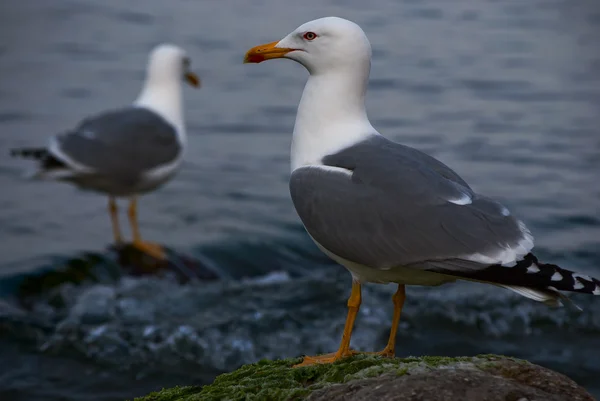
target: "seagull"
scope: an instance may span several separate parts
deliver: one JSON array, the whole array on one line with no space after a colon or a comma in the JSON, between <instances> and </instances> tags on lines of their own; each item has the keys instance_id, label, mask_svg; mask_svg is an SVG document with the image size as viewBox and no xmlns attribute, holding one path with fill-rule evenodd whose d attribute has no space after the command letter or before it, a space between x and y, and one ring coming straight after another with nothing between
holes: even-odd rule
<instances>
[{"instance_id":1,"label":"seagull","mask_svg":"<svg viewBox=\"0 0 600 401\"><path fill-rule=\"evenodd\" d=\"M389 140L373 127L367 115L365 101L371 62L371 45L363 30L353 22L338 17L327 17L305 23L280 40L251 48L245 55L244 63L259 63L270 59L285 58L298 62L310 73L297 111L291 148L290 194L295 208L306 230L321 251L351 272L352 288L348 303L348 312L340 346L336 353L317 356L305 356L300 366L332 362L357 353L349 347L353 327L361 302L361 283L398 283L397 290L392 298L394 309L389 340L384 349L376 354L393 358L397 328L405 299L405 285L435 286L460 280L491 284L509 289L534 300L558 307L566 297L558 291L569 291L600 295L600 281L538 260L531 252L535 242L528 228L500 203L476 192L454 171L438 160L418 150Z\"/></svg>"},{"instance_id":2,"label":"seagull","mask_svg":"<svg viewBox=\"0 0 600 401\"><path fill-rule=\"evenodd\" d=\"M77 126L63 133L52 136L46 147L12 149L12 155L37 161L37 168L31 177L36 179L53 180L71 183L82 189L102 193L108 195L108 208L111 219L114 239L117 245L122 244L122 237L119 225L117 198L129 198L128 214L133 236L132 246L157 259L163 259L165 254L160 245L143 241L139 231L137 219L137 199L139 195L155 190L171 179L180 167L187 140L182 105L182 79L194 87L200 87L200 79L190 70L191 60L183 49L175 45L166 43L156 46L149 55L145 82L139 96L131 105L106 111L83 119Z\"/></svg>"}]
</instances>

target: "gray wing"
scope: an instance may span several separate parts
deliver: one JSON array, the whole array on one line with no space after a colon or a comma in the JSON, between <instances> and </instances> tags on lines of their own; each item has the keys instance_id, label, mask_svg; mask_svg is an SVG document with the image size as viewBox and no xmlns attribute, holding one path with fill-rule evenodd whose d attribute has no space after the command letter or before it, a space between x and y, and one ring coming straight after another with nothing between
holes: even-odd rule
<instances>
[{"instance_id":1,"label":"gray wing","mask_svg":"<svg viewBox=\"0 0 600 401\"><path fill-rule=\"evenodd\" d=\"M83 120L74 130L55 137L56 152L55 156L62 159L68 159L97 173L122 177L138 177L146 171L169 163L175 160L181 152L181 145L178 140L176 128L169 123L159 115L147 109L132 107L111 111Z\"/></svg>"},{"instance_id":2,"label":"gray wing","mask_svg":"<svg viewBox=\"0 0 600 401\"><path fill-rule=\"evenodd\" d=\"M423 268L448 270L481 268L482 264L502 263L525 255L533 245L532 238L524 225L510 215L501 204L473 192L456 173L442 163L416 150L377 136L323 159L324 167L313 166L296 169L291 175L290 190L295 207L309 234L322 246L336 255L348 260L374 268L387 269L397 266L417 265Z\"/></svg>"}]
</instances>

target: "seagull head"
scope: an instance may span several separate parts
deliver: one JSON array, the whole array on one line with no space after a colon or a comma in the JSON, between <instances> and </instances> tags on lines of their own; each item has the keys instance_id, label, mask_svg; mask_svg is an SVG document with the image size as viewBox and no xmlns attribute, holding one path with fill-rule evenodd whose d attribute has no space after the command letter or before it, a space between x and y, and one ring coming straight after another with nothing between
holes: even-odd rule
<instances>
[{"instance_id":1,"label":"seagull head","mask_svg":"<svg viewBox=\"0 0 600 401\"><path fill-rule=\"evenodd\" d=\"M175 80L182 79L193 87L200 87L200 80L196 74L191 71L191 59L183 49L173 44L160 44L153 49L150 54L148 64L148 76L151 81L160 82L171 82Z\"/></svg>"},{"instance_id":2,"label":"seagull head","mask_svg":"<svg viewBox=\"0 0 600 401\"><path fill-rule=\"evenodd\" d=\"M371 49L370 43L363 30L354 22L337 17L325 17L305 23L279 41L260 45L252 48L245 54L244 63L259 63L270 59L285 58L293 60L301 64L313 75L328 72L332 70L341 70L358 66L370 68Z\"/></svg>"}]
</instances>

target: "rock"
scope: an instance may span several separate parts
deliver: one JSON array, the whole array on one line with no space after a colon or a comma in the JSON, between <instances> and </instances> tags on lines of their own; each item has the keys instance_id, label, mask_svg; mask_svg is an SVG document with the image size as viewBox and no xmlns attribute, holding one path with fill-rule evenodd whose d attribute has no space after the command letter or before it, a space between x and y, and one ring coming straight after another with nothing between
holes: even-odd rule
<instances>
[{"instance_id":1,"label":"rock","mask_svg":"<svg viewBox=\"0 0 600 401\"><path fill-rule=\"evenodd\" d=\"M525 361L501 356L489 355L456 358L442 357L400 358L390 359L369 355L358 355L330 365L322 365L297 368L290 368L301 359L270 361L263 360L255 364L246 365L233 372L219 375L212 384L202 387L179 387L163 390L135 400L140 401L269 400L352 401L374 400L385 401L448 401L452 400L503 401L594 401L593 397L584 389L564 375Z\"/></svg>"},{"instance_id":2,"label":"rock","mask_svg":"<svg viewBox=\"0 0 600 401\"><path fill-rule=\"evenodd\" d=\"M68 300L64 293L69 292L75 287L86 283L113 284L128 276L153 276L170 278L182 284L192 281L214 281L220 279L218 266L202 255L192 257L169 248L165 246L166 259L158 260L144 253L129 243L118 246L111 245L105 252L87 252L74 256L55 265L47 266L40 271L35 271L22 275L3 277L0 284L7 283L4 287L15 287L14 291L21 305L27 309L33 308L40 299L46 298L49 304L55 307L62 308ZM12 288L7 295L13 295Z\"/></svg>"}]
</instances>

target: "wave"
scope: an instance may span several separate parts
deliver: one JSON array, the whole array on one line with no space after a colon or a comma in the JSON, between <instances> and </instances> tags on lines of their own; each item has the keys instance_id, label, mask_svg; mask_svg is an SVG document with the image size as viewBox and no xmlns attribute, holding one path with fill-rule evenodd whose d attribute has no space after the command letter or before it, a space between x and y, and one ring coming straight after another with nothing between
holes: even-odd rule
<instances>
[{"instance_id":1,"label":"wave","mask_svg":"<svg viewBox=\"0 0 600 401\"><path fill-rule=\"evenodd\" d=\"M183 281L174 276L95 275L95 279L61 283L47 288L24 304L18 302L17 292L0 302L0 333L2 341L23 346L36 354L89 362L113 372L128 372L138 380L161 376L195 383L201 375L206 382L219 373L265 358L282 358L327 352L337 349L346 314L346 301L350 291L351 277L345 269L332 263L316 249L297 239L280 241L261 238L250 242L213 244L192 251L194 258L213 271L216 277ZM600 368L594 363L600 356L600 305L594 297L576 294L572 298L584 311L568 307L554 309L521 297L511 291L476 283L457 283L438 287L409 287L398 336L398 356L419 355L474 355L480 353L495 353L516 356L559 370L584 385L600 375ZM385 346L391 321L393 285L363 285L363 300L352 340L353 348L371 352ZM19 282L14 277L3 282L4 287ZM97 261L103 255L92 254Z\"/></svg>"}]
</instances>

